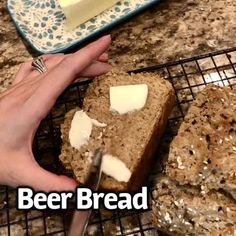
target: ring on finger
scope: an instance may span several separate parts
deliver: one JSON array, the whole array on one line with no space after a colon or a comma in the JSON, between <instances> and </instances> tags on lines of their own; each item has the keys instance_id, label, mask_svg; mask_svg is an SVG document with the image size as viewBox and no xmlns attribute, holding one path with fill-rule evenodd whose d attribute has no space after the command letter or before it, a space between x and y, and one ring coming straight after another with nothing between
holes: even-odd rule
<instances>
[{"instance_id":1,"label":"ring on finger","mask_svg":"<svg viewBox=\"0 0 236 236\"><path fill-rule=\"evenodd\" d=\"M32 67L39 71L39 73L46 73L48 69L47 68L42 57L35 57L37 58L33 58L32 63Z\"/></svg>"}]
</instances>

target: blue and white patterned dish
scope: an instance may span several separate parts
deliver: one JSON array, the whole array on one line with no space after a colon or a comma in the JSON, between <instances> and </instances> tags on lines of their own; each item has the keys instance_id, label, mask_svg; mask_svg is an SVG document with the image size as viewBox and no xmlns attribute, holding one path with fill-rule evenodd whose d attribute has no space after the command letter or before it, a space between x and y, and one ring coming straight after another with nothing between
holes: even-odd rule
<instances>
[{"instance_id":1,"label":"blue and white patterned dish","mask_svg":"<svg viewBox=\"0 0 236 236\"><path fill-rule=\"evenodd\" d=\"M8 10L19 32L30 46L36 51L41 54L50 53L64 52L79 44L84 42L92 37L97 35L109 29L122 21L127 19L145 9L155 3L161 0L122 0L115 5L115 6L90 20L84 24L81 25L71 33L66 32L64 27L65 17L63 12L57 1L58 0L8 0Z\"/></svg>"}]
</instances>

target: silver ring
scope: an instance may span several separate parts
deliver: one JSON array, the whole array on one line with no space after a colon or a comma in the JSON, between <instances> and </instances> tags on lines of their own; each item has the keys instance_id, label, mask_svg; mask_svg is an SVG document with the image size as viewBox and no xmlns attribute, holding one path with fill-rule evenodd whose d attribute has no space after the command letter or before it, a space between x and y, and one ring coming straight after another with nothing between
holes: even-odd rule
<instances>
[{"instance_id":1,"label":"silver ring","mask_svg":"<svg viewBox=\"0 0 236 236\"><path fill-rule=\"evenodd\" d=\"M41 74L47 72L47 68L44 62L42 57L35 57L37 58L33 58L32 63L32 67L39 71Z\"/></svg>"}]
</instances>

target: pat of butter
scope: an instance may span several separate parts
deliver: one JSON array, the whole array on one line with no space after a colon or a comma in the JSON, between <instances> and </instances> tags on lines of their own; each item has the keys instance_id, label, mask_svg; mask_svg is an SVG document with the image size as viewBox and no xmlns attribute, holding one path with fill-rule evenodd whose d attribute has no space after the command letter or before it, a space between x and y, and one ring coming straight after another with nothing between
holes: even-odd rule
<instances>
[{"instance_id":1,"label":"pat of butter","mask_svg":"<svg viewBox=\"0 0 236 236\"><path fill-rule=\"evenodd\" d=\"M110 87L110 109L111 111L115 111L122 115L129 112L133 112L133 111L142 109L145 106L148 94L148 86L145 84L139 84L135 85L130 85L118 86Z\"/></svg>"},{"instance_id":2,"label":"pat of butter","mask_svg":"<svg viewBox=\"0 0 236 236\"><path fill-rule=\"evenodd\" d=\"M71 123L71 125L69 133L69 139L71 146L77 149L80 149L80 147L88 143L90 136L92 132L93 125L100 127L104 127L107 125L106 124L98 122L99 121L90 118L84 111L80 110L75 113Z\"/></svg>"},{"instance_id":3,"label":"pat of butter","mask_svg":"<svg viewBox=\"0 0 236 236\"><path fill-rule=\"evenodd\" d=\"M65 15L66 19L66 27L68 30L72 30L78 26L82 24L106 10L110 8L118 2L120 1L118 0L58 0L59 4L61 7Z\"/></svg>"},{"instance_id":4,"label":"pat of butter","mask_svg":"<svg viewBox=\"0 0 236 236\"><path fill-rule=\"evenodd\" d=\"M124 162L123 162L119 159L118 158L107 154L103 156L102 163L102 169L103 173L111 177L120 182L128 182L131 176L131 172L127 167Z\"/></svg>"}]
</instances>

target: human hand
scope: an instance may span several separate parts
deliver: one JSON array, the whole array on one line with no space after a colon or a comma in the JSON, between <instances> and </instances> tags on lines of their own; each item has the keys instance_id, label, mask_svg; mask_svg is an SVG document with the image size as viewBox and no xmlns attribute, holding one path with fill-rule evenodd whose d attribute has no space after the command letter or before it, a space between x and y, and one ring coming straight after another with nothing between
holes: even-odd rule
<instances>
[{"instance_id":1,"label":"human hand","mask_svg":"<svg viewBox=\"0 0 236 236\"><path fill-rule=\"evenodd\" d=\"M32 150L32 145L35 134L40 123L46 116L55 103L57 99L64 90L68 86L79 77L84 76L96 76L108 72L111 67L106 63L108 59L106 52L110 45L111 41L110 36L106 36L93 43L73 54L66 55L62 54L42 56L48 69L47 73L41 74L36 70L32 70L31 61L23 64L16 77L12 87L0 95L0 184L8 185L13 187L24 186L28 186L38 190L47 192L52 191L69 191L74 190L77 185L76 181L65 176L59 176L49 172L40 167L34 158Z\"/></svg>"}]
</instances>

